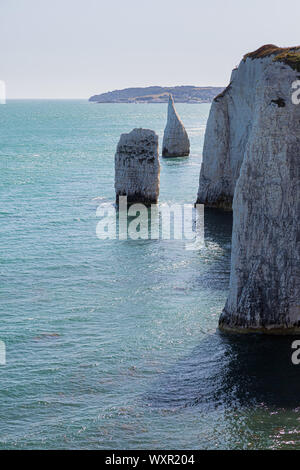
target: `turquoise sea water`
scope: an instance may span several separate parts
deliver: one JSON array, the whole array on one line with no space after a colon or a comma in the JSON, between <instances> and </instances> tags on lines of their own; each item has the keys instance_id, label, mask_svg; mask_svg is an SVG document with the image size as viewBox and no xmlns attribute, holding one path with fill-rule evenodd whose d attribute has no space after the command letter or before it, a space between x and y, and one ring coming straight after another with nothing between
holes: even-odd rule
<instances>
[{"instance_id":1,"label":"turquoise sea water","mask_svg":"<svg viewBox=\"0 0 300 470\"><path fill-rule=\"evenodd\" d=\"M79 101L11 101L0 107L0 247L0 339L6 342L7 364L0 367L0 449L25 448L51 449L58 448L95 449L300 448L300 368L290 365L291 339L235 336L223 335L216 330L219 315L224 305L228 291L231 229L231 216L205 210L205 248L189 252L182 241L139 240L135 241L99 240L96 236L96 209L99 203L113 204L114 200L114 153L120 134L138 126L154 129L162 137L166 116L166 105L101 105ZM210 105L177 104L177 108L191 139L191 156L185 159L161 160L161 202L193 203L196 197L205 127Z\"/></svg>"}]
</instances>

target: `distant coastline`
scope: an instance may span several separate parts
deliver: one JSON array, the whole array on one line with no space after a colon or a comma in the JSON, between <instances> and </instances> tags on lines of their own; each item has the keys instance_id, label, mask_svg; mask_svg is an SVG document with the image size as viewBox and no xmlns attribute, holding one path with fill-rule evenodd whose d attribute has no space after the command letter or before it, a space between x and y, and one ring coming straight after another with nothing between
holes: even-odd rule
<instances>
[{"instance_id":1,"label":"distant coastline","mask_svg":"<svg viewBox=\"0 0 300 470\"><path fill-rule=\"evenodd\" d=\"M170 87L150 86L152 87L129 88L107 92L98 95L94 95L89 98L89 101L99 103L167 103L169 95L171 92L175 103L209 103L213 101L214 97L221 93L225 87L210 87L182 86Z\"/></svg>"}]
</instances>

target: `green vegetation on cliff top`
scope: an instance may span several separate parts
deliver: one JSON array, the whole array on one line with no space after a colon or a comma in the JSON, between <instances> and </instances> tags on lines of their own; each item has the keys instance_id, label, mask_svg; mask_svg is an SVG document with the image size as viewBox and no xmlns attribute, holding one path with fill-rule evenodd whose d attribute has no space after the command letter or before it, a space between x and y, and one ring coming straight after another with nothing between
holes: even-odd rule
<instances>
[{"instance_id":1,"label":"green vegetation on cliff top","mask_svg":"<svg viewBox=\"0 0 300 470\"><path fill-rule=\"evenodd\" d=\"M272 55L276 55L273 59L274 62L280 62L284 63L288 65L293 69L300 72L300 46L281 48L271 44L267 44L254 51L244 55L243 60L246 60L247 58L254 59L267 57Z\"/></svg>"}]
</instances>

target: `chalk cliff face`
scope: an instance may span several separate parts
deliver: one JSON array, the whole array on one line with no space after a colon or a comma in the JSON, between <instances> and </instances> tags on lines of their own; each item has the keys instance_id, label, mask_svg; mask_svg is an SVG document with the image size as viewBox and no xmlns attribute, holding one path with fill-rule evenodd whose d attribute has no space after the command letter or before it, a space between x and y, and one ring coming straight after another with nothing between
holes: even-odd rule
<instances>
[{"instance_id":1,"label":"chalk cliff face","mask_svg":"<svg viewBox=\"0 0 300 470\"><path fill-rule=\"evenodd\" d=\"M175 109L173 99L171 95L169 95L168 109L167 124L164 133L162 151L162 156L167 157L179 157L188 156L190 151L190 144L188 136L186 131Z\"/></svg>"},{"instance_id":2,"label":"chalk cliff face","mask_svg":"<svg viewBox=\"0 0 300 470\"><path fill-rule=\"evenodd\" d=\"M292 84L299 78L300 48L292 55L298 55L299 63L290 63L277 52L261 56L260 50L247 57L233 74L230 88L215 101L210 117L206 140L205 160L200 179L199 199L212 205L229 207L233 192L233 229L230 286L229 296L219 324L222 329L237 331L256 331L268 333L300 333L300 106L292 103Z\"/></svg>"},{"instance_id":3,"label":"chalk cliff face","mask_svg":"<svg viewBox=\"0 0 300 470\"><path fill-rule=\"evenodd\" d=\"M207 206L231 210L234 191L249 140L252 135L253 124L259 111L262 88L267 87L273 88L272 77L275 72L281 70L283 78L287 79L287 71L293 66L295 78L298 66L297 59L297 48L282 49L272 45L267 45L245 56L238 68L233 70L228 88L213 100L207 125L203 153L203 161L200 174L197 202L206 204ZM275 85L274 96L281 90L277 90Z\"/></svg>"},{"instance_id":4,"label":"chalk cliff face","mask_svg":"<svg viewBox=\"0 0 300 470\"><path fill-rule=\"evenodd\" d=\"M118 204L119 196L127 196L127 202L131 203L140 202L149 205L158 201L159 190L160 168L158 153L158 137L153 130L146 129L134 129L128 134L122 134L120 138L115 156L115 181L116 201Z\"/></svg>"}]
</instances>

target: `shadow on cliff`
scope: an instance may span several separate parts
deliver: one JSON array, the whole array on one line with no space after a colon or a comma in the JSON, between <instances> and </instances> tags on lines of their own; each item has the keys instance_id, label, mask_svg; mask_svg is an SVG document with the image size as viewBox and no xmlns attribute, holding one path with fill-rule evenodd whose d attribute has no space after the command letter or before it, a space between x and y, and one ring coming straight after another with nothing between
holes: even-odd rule
<instances>
[{"instance_id":1,"label":"shadow on cliff","mask_svg":"<svg viewBox=\"0 0 300 470\"><path fill-rule=\"evenodd\" d=\"M292 352L291 345L294 338L257 335L228 335L217 332L206 337L190 355L181 359L171 368L159 378L145 398L148 404L155 408L164 408L169 409L191 407L199 407L207 411L221 407L228 409L237 409L261 406L271 409L286 408L294 409L300 405L300 366L293 365L291 359Z\"/></svg>"},{"instance_id":2,"label":"shadow on cliff","mask_svg":"<svg viewBox=\"0 0 300 470\"><path fill-rule=\"evenodd\" d=\"M205 271L199 273L194 282L194 287L200 289L205 288L220 290L227 290L229 285L231 248L232 224L232 213L204 207L204 236L206 249L198 252L207 267Z\"/></svg>"}]
</instances>

